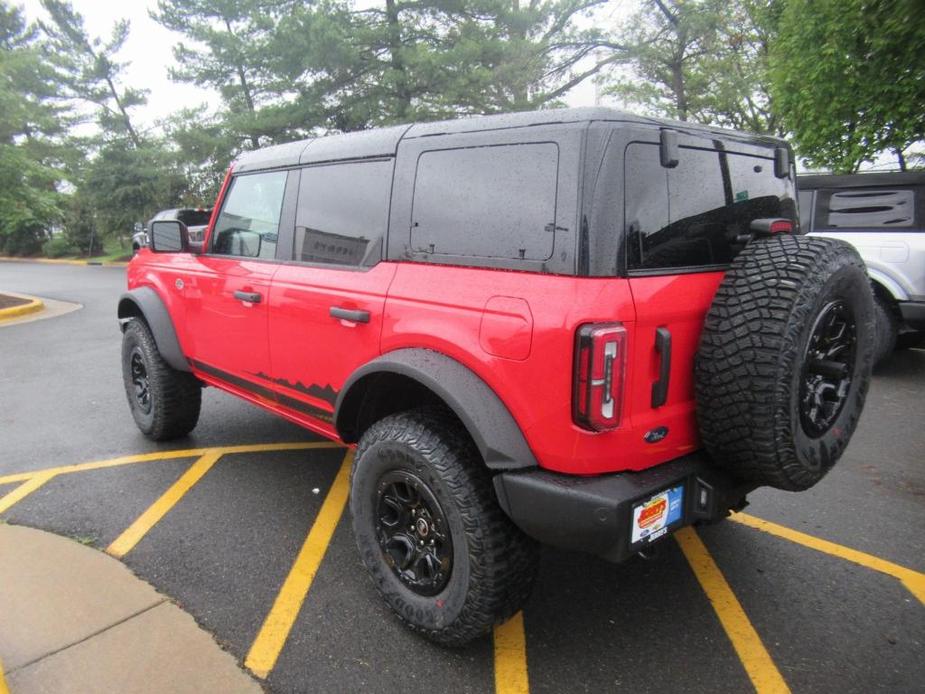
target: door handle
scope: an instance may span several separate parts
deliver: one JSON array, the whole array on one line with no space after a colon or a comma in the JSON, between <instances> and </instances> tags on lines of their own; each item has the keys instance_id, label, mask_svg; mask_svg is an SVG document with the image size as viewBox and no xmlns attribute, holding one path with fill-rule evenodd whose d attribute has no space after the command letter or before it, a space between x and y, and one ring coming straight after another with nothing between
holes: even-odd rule
<instances>
[{"instance_id":1,"label":"door handle","mask_svg":"<svg viewBox=\"0 0 925 694\"><path fill-rule=\"evenodd\" d=\"M233 293L233 297L243 302L254 303L260 303L262 296L260 293L237 290Z\"/></svg>"},{"instance_id":2,"label":"door handle","mask_svg":"<svg viewBox=\"0 0 925 694\"><path fill-rule=\"evenodd\" d=\"M654 409L666 403L670 378L671 358L671 334L667 327L660 327L656 329L655 340L655 345L656 351L660 356L660 362L659 377L657 381L652 384L651 397L651 405Z\"/></svg>"},{"instance_id":3,"label":"door handle","mask_svg":"<svg viewBox=\"0 0 925 694\"><path fill-rule=\"evenodd\" d=\"M363 310L346 309L341 307L333 306L329 308L330 317L357 323L369 323L370 319L370 315L369 311Z\"/></svg>"}]
</instances>

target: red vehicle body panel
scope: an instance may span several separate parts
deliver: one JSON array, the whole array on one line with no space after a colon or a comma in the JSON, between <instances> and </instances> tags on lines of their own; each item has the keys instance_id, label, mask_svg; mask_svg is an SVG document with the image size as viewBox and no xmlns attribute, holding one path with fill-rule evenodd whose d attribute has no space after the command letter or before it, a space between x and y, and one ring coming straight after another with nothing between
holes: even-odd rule
<instances>
[{"instance_id":1,"label":"red vehicle body panel","mask_svg":"<svg viewBox=\"0 0 925 694\"><path fill-rule=\"evenodd\" d=\"M693 361L703 319L722 276L722 272L639 278L583 278L415 263L383 262L366 272L221 258L215 256L142 252L129 268L129 287L150 286L160 294L177 326L179 343L198 377L328 437L338 438L331 421L334 399L352 372L383 353L404 348L422 348L441 352L470 368L498 394L519 425L540 465L550 470L582 475L647 468L683 455L699 447L694 410ZM627 328L628 348L622 424L617 430L600 433L583 430L571 420L575 331L584 323L620 321ZM656 327L668 326L673 340L670 388L665 406L651 408L651 387L658 377L660 358L654 347ZM335 306L370 311L370 323L360 324L331 318L329 308ZM262 293L265 301L248 307L232 297L235 288ZM657 443L646 443L645 433L658 427L666 427L669 433ZM241 379L246 387L218 375L209 366Z\"/></svg>"}]
</instances>

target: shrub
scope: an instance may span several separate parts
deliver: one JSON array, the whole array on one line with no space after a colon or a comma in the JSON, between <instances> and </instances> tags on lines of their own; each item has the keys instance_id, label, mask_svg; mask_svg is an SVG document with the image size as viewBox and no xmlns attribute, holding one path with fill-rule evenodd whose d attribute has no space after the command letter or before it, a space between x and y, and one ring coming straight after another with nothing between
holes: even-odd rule
<instances>
[{"instance_id":1,"label":"shrub","mask_svg":"<svg viewBox=\"0 0 925 694\"><path fill-rule=\"evenodd\" d=\"M60 234L51 238L43 244L43 252L49 258L59 258L68 255L72 255L76 253L76 248L66 236Z\"/></svg>"}]
</instances>

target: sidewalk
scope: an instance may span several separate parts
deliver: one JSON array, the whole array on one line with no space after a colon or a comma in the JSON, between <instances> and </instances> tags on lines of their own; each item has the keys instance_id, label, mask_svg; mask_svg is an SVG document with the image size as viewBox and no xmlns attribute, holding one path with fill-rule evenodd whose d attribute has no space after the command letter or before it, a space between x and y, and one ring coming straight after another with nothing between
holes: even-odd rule
<instances>
[{"instance_id":1,"label":"sidewalk","mask_svg":"<svg viewBox=\"0 0 925 694\"><path fill-rule=\"evenodd\" d=\"M10 320L42 311L45 307L44 303L40 298L9 292L0 292L0 321Z\"/></svg>"},{"instance_id":2,"label":"sidewalk","mask_svg":"<svg viewBox=\"0 0 925 694\"><path fill-rule=\"evenodd\" d=\"M57 317L82 308L81 304L50 299L43 299L2 289L0 293L0 327ZM3 308L1 307L12 302L2 300L6 297L21 301L20 303Z\"/></svg>"},{"instance_id":3,"label":"sidewalk","mask_svg":"<svg viewBox=\"0 0 925 694\"><path fill-rule=\"evenodd\" d=\"M12 694L88 692L156 693L173 692L262 692L260 685L238 667L234 657L222 650L209 634L198 627L194 619L133 574L118 561L98 551L62 537L25 527L0 524L0 692L4 692L4 681Z\"/></svg>"}]
</instances>

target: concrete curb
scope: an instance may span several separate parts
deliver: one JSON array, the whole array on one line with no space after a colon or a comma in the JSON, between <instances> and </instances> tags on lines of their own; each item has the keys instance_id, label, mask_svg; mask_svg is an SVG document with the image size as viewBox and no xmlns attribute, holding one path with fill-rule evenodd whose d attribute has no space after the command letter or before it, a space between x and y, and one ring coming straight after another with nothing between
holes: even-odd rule
<instances>
[{"instance_id":1,"label":"concrete curb","mask_svg":"<svg viewBox=\"0 0 925 694\"><path fill-rule=\"evenodd\" d=\"M125 267L129 266L127 261L107 261L75 259L24 258L0 256L0 262L36 263L45 264L51 264L81 266Z\"/></svg>"},{"instance_id":2,"label":"concrete curb","mask_svg":"<svg viewBox=\"0 0 925 694\"><path fill-rule=\"evenodd\" d=\"M20 317L38 312L44 310L45 306L44 302L38 298L11 292L1 292L6 295L20 298L27 299L28 303L10 307L4 309L0 309L0 322Z\"/></svg>"},{"instance_id":3,"label":"concrete curb","mask_svg":"<svg viewBox=\"0 0 925 694\"><path fill-rule=\"evenodd\" d=\"M0 673L0 693L7 687L18 694L54 692L64 694L92 691L131 691L139 694L184 691L217 691L230 693L260 694L262 688L192 617L131 572L125 565L104 553L58 535L22 526L0 524L0 586L0 612L3 616L3 627L0 631L0 655L5 671Z\"/></svg>"}]
</instances>

